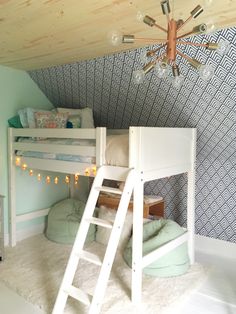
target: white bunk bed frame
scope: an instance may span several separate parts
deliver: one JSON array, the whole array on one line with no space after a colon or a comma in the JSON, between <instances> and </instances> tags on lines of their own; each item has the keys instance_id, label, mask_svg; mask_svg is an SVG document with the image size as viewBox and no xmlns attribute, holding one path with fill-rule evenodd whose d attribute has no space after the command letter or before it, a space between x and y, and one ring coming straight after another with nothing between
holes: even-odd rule
<instances>
[{"instance_id":1,"label":"white bunk bed frame","mask_svg":"<svg viewBox=\"0 0 236 314\"><path fill-rule=\"evenodd\" d=\"M191 128L169 128L147 127L130 127L129 130L110 130L111 133L119 134L120 133L129 132L129 163L128 167L136 170L136 181L133 194L134 203L133 220L133 256L132 279L132 301L137 302L141 301L142 279L142 269L151 263L186 241L188 242L188 250L191 264L194 262L194 235L195 213L195 169L196 147L196 129ZM44 209L21 215L16 214L15 185L15 151L18 150L60 153L96 157L96 167L105 165L106 132L110 132L103 127L93 129L15 129L9 128L9 154L10 158L9 167L9 175L10 235L10 243L12 246L16 245L16 226L18 222L29 220L42 216L46 216L49 209ZM149 181L171 176L182 173L187 173L188 184L187 191L187 228L185 233L154 251L143 257L142 252L143 224L143 207L144 183ZM84 173L85 168L95 166L90 164L66 161L23 157L24 162L27 164L28 168L60 172L69 174ZM37 137L60 138L89 139L94 139L95 146L57 145L36 143L29 143L17 142L17 137Z\"/></svg>"}]
</instances>

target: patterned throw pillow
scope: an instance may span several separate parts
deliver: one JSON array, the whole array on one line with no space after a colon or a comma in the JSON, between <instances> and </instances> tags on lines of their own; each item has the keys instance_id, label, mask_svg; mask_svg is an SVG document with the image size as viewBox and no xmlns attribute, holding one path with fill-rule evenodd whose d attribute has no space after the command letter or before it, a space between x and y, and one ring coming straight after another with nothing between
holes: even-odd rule
<instances>
[{"instance_id":1,"label":"patterned throw pillow","mask_svg":"<svg viewBox=\"0 0 236 314\"><path fill-rule=\"evenodd\" d=\"M50 113L41 112L37 112L35 113L36 127L39 128L66 128L66 125L68 117L68 113L56 113L48 112Z\"/></svg>"},{"instance_id":2,"label":"patterned throw pillow","mask_svg":"<svg viewBox=\"0 0 236 314\"><path fill-rule=\"evenodd\" d=\"M66 127L69 128L81 128L81 116L79 115L71 115L73 116L69 116L68 119Z\"/></svg>"},{"instance_id":3,"label":"patterned throw pillow","mask_svg":"<svg viewBox=\"0 0 236 314\"><path fill-rule=\"evenodd\" d=\"M94 124L93 115L92 109L88 107L80 109L66 108L57 108L57 111L60 113L67 113L71 116L73 115L80 116L81 120L81 128L94 128Z\"/></svg>"}]
</instances>

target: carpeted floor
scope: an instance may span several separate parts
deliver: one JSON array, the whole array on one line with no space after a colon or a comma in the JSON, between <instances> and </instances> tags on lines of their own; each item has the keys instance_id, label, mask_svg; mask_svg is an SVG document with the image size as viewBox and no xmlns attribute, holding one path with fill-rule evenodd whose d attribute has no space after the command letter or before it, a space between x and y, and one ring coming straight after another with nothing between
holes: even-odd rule
<instances>
[{"instance_id":1,"label":"carpeted floor","mask_svg":"<svg viewBox=\"0 0 236 314\"><path fill-rule=\"evenodd\" d=\"M20 242L15 248L8 248L6 251L6 258L4 262L0 264L0 278L5 284L27 300L41 308L47 313L51 313L53 306L63 275L70 252L71 246L58 244L48 241L42 234ZM114 263L102 309L102 313L110 314L125 313L132 313L139 314L143 313L158 314L165 313L186 297L203 282L209 270L198 264L193 265L186 275L170 278L157 278L144 276L143 285L142 304L136 307L130 302L130 294L131 272L118 252ZM79 265L82 270L77 272L75 280L77 286L92 294L99 269L98 266L81 261ZM87 307L73 300L69 299L65 313L70 314L78 313L83 314L87 313ZM95 242L90 245L89 249L94 252L95 251L102 253L105 247Z\"/></svg>"}]
</instances>

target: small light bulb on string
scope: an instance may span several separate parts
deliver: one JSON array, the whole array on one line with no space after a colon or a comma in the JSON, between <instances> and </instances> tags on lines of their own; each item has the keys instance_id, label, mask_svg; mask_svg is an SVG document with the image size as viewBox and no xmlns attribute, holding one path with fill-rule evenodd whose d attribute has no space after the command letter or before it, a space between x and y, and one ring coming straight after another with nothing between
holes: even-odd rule
<instances>
[{"instance_id":1,"label":"small light bulb on string","mask_svg":"<svg viewBox=\"0 0 236 314\"><path fill-rule=\"evenodd\" d=\"M20 157L16 157L15 160L15 165L17 166L21 166L21 158Z\"/></svg>"},{"instance_id":2,"label":"small light bulb on string","mask_svg":"<svg viewBox=\"0 0 236 314\"><path fill-rule=\"evenodd\" d=\"M96 173L97 169L95 165L93 168L92 166L93 175L96 176Z\"/></svg>"},{"instance_id":3,"label":"small light bulb on string","mask_svg":"<svg viewBox=\"0 0 236 314\"><path fill-rule=\"evenodd\" d=\"M33 170L31 168L29 171L29 175L32 176L33 176Z\"/></svg>"},{"instance_id":4,"label":"small light bulb on string","mask_svg":"<svg viewBox=\"0 0 236 314\"><path fill-rule=\"evenodd\" d=\"M87 167L85 170L85 175L88 176L90 175L90 171Z\"/></svg>"},{"instance_id":5,"label":"small light bulb on string","mask_svg":"<svg viewBox=\"0 0 236 314\"><path fill-rule=\"evenodd\" d=\"M23 163L21 167L21 168L24 172L27 168L27 164L25 163Z\"/></svg>"},{"instance_id":6,"label":"small light bulb on string","mask_svg":"<svg viewBox=\"0 0 236 314\"><path fill-rule=\"evenodd\" d=\"M59 181L59 178L56 176L54 179L54 184L56 184L57 185Z\"/></svg>"},{"instance_id":7,"label":"small light bulb on string","mask_svg":"<svg viewBox=\"0 0 236 314\"><path fill-rule=\"evenodd\" d=\"M49 184L50 184L51 180L50 176L46 176L46 183Z\"/></svg>"},{"instance_id":8,"label":"small light bulb on string","mask_svg":"<svg viewBox=\"0 0 236 314\"><path fill-rule=\"evenodd\" d=\"M37 175L37 180L40 181L41 181L41 174L39 172Z\"/></svg>"},{"instance_id":9,"label":"small light bulb on string","mask_svg":"<svg viewBox=\"0 0 236 314\"><path fill-rule=\"evenodd\" d=\"M74 177L74 184L77 185L78 185L79 175L79 173L76 173Z\"/></svg>"},{"instance_id":10,"label":"small light bulb on string","mask_svg":"<svg viewBox=\"0 0 236 314\"><path fill-rule=\"evenodd\" d=\"M70 183L70 177L67 175L65 178L65 183L68 184Z\"/></svg>"}]
</instances>

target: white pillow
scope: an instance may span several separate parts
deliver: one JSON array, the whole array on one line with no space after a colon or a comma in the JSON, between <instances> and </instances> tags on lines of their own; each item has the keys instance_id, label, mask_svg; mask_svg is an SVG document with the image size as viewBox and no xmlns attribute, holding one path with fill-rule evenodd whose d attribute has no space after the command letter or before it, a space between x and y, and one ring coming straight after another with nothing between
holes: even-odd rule
<instances>
[{"instance_id":1,"label":"white pillow","mask_svg":"<svg viewBox=\"0 0 236 314\"><path fill-rule=\"evenodd\" d=\"M129 135L127 134L123 134L121 135L113 135L107 136L106 147L105 157L107 165L120 166L128 166L129 160Z\"/></svg>"},{"instance_id":2,"label":"white pillow","mask_svg":"<svg viewBox=\"0 0 236 314\"><path fill-rule=\"evenodd\" d=\"M125 222L122 229L120 238L118 246L118 250L119 249L123 250L125 247L131 235L133 219L133 215L132 212L128 211L126 215ZM111 229L103 228L105 227L98 226L97 229L96 236L96 240L97 242L107 246L109 239L111 231ZM114 222L117 211L113 209L110 209L104 206L100 206L98 214L98 218L106 220L112 222Z\"/></svg>"},{"instance_id":3,"label":"white pillow","mask_svg":"<svg viewBox=\"0 0 236 314\"><path fill-rule=\"evenodd\" d=\"M57 108L57 111L60 113L67 113L70 115L79 115L81 118L81 128L94 128L94 123L92 109L87 107L87 108L80 109L66 108Z\"/></svg>"}]
</instances>

